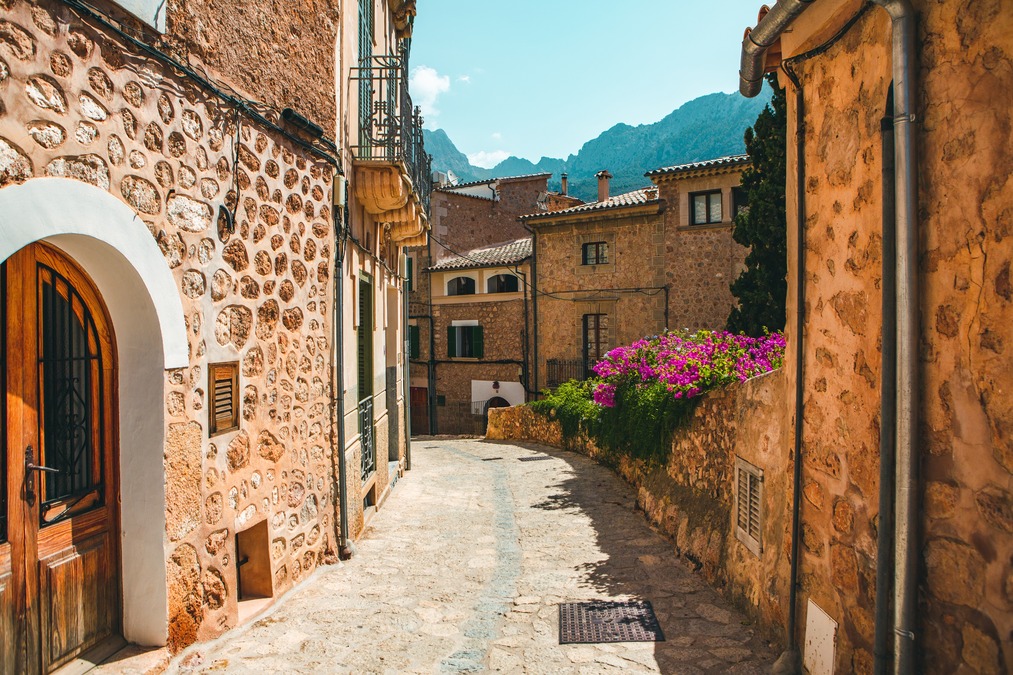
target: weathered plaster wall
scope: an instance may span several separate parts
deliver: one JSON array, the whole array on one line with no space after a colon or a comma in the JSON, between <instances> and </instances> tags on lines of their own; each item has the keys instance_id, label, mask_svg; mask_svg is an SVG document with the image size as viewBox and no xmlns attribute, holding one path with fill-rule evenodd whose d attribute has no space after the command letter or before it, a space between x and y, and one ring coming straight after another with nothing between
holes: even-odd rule
<instances>
[{"instance_id":1,"label":"weathered plaster wall","mask_svg":"<svg viewBox=\"0 0 1013 675\"><path fill-rule=\"evenodd\" d=\"M1013 83L1009 35L1013 34L1013 14L998 0L939 3L917 1L919 54L917 144L919 160L921 431L917 447L921 460L919 656L925 672L998 672L1013 667L1013 510L1011 496L1013 405L1009 396L1013 354L1009 346L1013 206L1013 112L1007 102ZM881 325L881 159L879 127L891 78L889 22L884 12L874 8L829 52L799 67L806 98L806 402L802 590L840 622L836 665L839 671L871 671L878 511L878 431ZM841 16L832 20L815 10L783 43L785 57L811 47L827 37L860 3L840 7ZM794 194L794 136L789 132L788 194ZM789 93L790 129L795 108ZM794 206L789 203L788 222L794 222ZM796 309L790 298L788 326Z\"/></svg>"},{"instance_id":2,"label":"weathered plaster wall","mask_svg":"<svg viewBox=\"0 0 1013 675\"><path fill-rule=\"evenodd\" d=\"M651 521L675 543L675 552L694 565L704 576L762 624L767 631L780 635L787 616L789 534L791 523L791 464L783 448L790 434L790 413L782 393L786 384L783 370L703 395L688 424L675 432L666 467L652 467L622 456L616 468L637 490L637 502ZM601 458L604 453L587 437L563 438L560 424L521 406L490 411L487 439L531 440ZM762 539L764 547L758 557L736 538L733 525L736 456L764 470Z\"/></svg>"},{"instance_id":3,"label":"weathered plaster wall","mask_svg":"<svg viewBox=\"0 0 1013 675\"><path fill-rule=\"evenodd\" d=\"M275 596L312 571L334 545L334 527L330 453L329 378L332 242L329 199L331 168L241 117L239 163L233 166L234 113L154 62L138 56L124 57L124 44L88 26L62 4L11 2L0 20L0 187L42 176L62 176L91 183L123 200L144 219L178 285L188 330L190 366L166 372L164 397L166 508L165 552L169 578L169 644L174 649L218 634L237 623L235 533L267 520ZM240 430L208 437L208 364L222 361L240 362ZM229 233L218 213L222 205L237 205L236 232Z\"/></svg>"}]
</instances>

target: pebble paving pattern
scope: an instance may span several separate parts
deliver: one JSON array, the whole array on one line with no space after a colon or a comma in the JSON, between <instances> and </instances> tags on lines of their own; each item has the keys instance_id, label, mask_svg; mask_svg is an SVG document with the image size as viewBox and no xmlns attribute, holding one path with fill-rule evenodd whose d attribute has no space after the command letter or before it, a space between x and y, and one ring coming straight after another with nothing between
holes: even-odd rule
<instances>
[{"instance_id":1,"label":"pebble paving pattern","mask_svg":"<svg viewBox=\"0 0 1013 675\"><path fill-rule=\"evenodd\" d=\"M400 480L381 510L372 518L352 560L321 569L263 616L209 644L198 645L178 656L168 667L172 673L610 673L768 673L776 654L751 625L674 554L672 544L651 529L635 506L632 490L613 473L582 456L533 444L458 440L426 439L413 441L413 470ZM666 642L559 645L558 603L598 600L651 600L666 638ZM530 463L518 459L547 454L552 459Z\"/></svg>"}]
</instances>

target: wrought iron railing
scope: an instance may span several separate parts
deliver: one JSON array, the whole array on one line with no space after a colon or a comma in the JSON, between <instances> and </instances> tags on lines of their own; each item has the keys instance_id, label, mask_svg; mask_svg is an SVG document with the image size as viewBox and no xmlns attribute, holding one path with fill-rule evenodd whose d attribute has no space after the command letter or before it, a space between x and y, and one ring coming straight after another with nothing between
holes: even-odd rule
<instances>
[{"instance_id":1,"label":"wrought iron railing","mask_svg":"<svg viewBox=\"0 0 1013 675\"><path fill-rule=\"evenodd\" d=\"M353 71L352 79L358 81L360 101L360 116L357 143L351 146L355 158L361 160L375 160L402 164L427 217L429 210L432 187L431 156L425 151L422 130L423 120L420 109L414 106L408 90L408 60L406 47L403 42L396 54L378 55L363 59Z\"/></svg>"},{"instance_id":2,"label":"wrought iron railing","mask_svg":"<svg viewBox=\"0 0 1013 675\"><path fill-rule=\"evenodd\" d=\"M583 359L548 359L546 363L547 369L546 373L547 377L546 385L549 387L555 387L565 382L572 380L586 380L592 373Z\"/></svg>"},{"instance_id":3,"label":"wrought iron railing","mask_svg":"<svg viewBox=\"0 0 1013 675\"><path fill-rule=\"evenodd\" d=\"M376 469L376 458L374 432L373 407L372 396L368 396L358 402L358 414L361 450L361 478L364 482Z\"/></svg>"}]
</instances>

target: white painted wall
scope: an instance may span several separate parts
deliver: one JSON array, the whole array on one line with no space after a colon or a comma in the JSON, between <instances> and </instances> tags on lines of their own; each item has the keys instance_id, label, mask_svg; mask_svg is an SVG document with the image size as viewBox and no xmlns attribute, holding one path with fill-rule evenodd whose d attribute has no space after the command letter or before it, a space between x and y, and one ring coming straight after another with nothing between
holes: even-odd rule
<instances>
[{"instance_id":1,"label":"white painted wall","mask_svg":"<svg viewBox=\"0 0 1013 675\"><path fill-rule=\"evenodd\" d=\"M114 2L139 19L159 32L164 32L166 25L166 0L114 0Z\"/></svg>"},{"instance_id":2,"label":"white painted wall","mask_svg":"<svg viewBox=\"0 0 1013 675\"><path fill-rule=\"evenodd\" d=\"M498 390L493 387L494 381L472 380L471 385L472 394L471 399L474 414L484 414L484 406L486 401L497 396L507 400L511 406L524 404L525 400L525 394L523 386L520 382L510 382L500 381ZM474 409L477 404L478 410Z\"/></svg>"},{"instance_id":3,"label":"white painted wall","mask_svg":"<svg viewBox=\"0 0 1013 675\"><path fill-rule=\"evenodd\" d=\"M119 402L122 571L124 638L145 645L162 645L167 639L168 611L165 554L164 433L164 369L189 365L182 306L174 280L146 225L122 202L101 189L74 180L58 178L40 178L0 190L0 262L31 242L44 240L63 250L89 274L96 284L112 319L119 370Z\"/></svg>"}]
</instances>

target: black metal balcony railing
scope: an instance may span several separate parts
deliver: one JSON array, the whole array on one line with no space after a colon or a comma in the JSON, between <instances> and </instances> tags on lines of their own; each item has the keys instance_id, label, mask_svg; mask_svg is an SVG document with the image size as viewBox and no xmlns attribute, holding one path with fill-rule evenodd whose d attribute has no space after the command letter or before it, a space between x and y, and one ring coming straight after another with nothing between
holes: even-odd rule
<instances>
[{"instance_id":1,"label":"black metal balcony railing","mask_svg":"<svg viewBox=\"0 0 1013 675\"><path fill-rule=\"evenodd\" d=\"M428 217L432 185L431 156L425 151L422 130L423 120L420 109L414 106L408 90L408 61L406 47L402 44L397 54L372 56L360 62L359 66L353 69L352 79L359 82L360 114L358 140L351 148L356 159L371 160L402 164L427 217Z\"/></svg>"},{"instance_id":2,"label":"black metal balcony railing","mask_svg":"<svg viewBox=\"0 0 1013 675\"><path fill-rule=\"evenodd\" d=\"M581 359L548 359L546 363L547 369L546 373L547 377L546 385L549 387L556 387L565 382L572 380L583 380L588 379L592 372L585 361Z\"/></svg>"},{"instance_id":3,"label":"black metal balcony railing","mask_svg":"<svg viewBox=\"0 0 1013 675\"><path fill-rule=\"evenodd\" d=\"M376 459L374 433L373 406L372 396L369 396L358 402L358 414L361 450L361 478L364 482L376 469Z\"/></svg>"}]
</instances>

